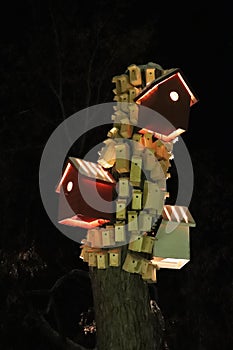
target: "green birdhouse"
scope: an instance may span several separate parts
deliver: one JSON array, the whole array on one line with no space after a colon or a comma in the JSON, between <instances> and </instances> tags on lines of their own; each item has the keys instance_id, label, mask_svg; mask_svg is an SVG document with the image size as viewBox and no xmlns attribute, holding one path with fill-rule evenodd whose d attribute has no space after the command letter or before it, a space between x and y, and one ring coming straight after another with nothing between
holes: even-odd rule
<instances>
[{"instance_id":1,"label":"green birdhouse","mask_svg":"<svg viewBox=\"0 0 233 350\"><path fill-rule=\"evenodd\" d=\"M181 206L177 206L165 205L162 215L163 217L161 224L157 233L155 242L153 250L153 257L152 262L160 268L181 269L184 265L190 261L190 244L189 233L190 227L195 227L195 223L187 207Z\"/></svg>"}]
</instances>

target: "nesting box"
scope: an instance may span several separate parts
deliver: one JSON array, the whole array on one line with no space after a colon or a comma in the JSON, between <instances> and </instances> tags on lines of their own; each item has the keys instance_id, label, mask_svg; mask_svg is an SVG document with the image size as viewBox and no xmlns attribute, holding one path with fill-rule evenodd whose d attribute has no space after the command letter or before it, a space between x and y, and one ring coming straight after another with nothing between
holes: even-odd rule
<instances>
[{"instance_id":1,"label":"nesting box","mask_svg":"<svg viewBox=\"0 0 233 350\"><path fill-rule=\"evenodd\" d=\"M109 250L109 266L116 267L120 266L121 262L121 249L119 248L117 249L115 249Z\"/></svg>"},{"instance_id":2,"label":"nesting box","mask_svg":"<svg viewBox=\"0 0 233 350\"><path fill-rule=\"evenodd\" d=\"M121 121L120 135L124 138L131 138L133 130L133 125L131 124L129 119L127 118L123 119Z\"/></svg>"},{"instance_id":3,"label":"nesting box","mask_svg":"<svg viewBox=\"0 0 233 350\"><path fill-rule=\"evenodd\" d=\"M123 270L132 273L140 273L141 269L141 264L142 260L141 257L136 256L128 252L126 258L122 267Z\"/></svg>"},{"instance_id":4,"label":"nesting box","mask_svg":"<svg viewBox=\"0 0 233 350\"><path fill-rule=\"evenodd\" d=\"M157 112L169 121L172 125L168 125L155 118L154 122L150 117L147 121L143 116L144 111L140 109L139 114L139 125L143 125L143 128L161 133L165 135L168 135L176 129L187 130L189 117L190 107L198 101L197 97L183 73L179 68L175 68L168 71L148 84L135 98L136 103L149 108Z\"/></svg>"},{"instance_id":5,"label":"nesting box","mask_svg":"<svg viewBox=\"0 0 233 350\"><path fill-rule=\"evenodd\" d=\"M118 193L119 197L121 197L125 198L129 197L130 190L129 179L124 177L123 178L119 178L118 185Z\"/></svg>"},{"instance_id":6,"label":"nesting box","mask_svg":"<svg viewBox=\"0 0 233 350\"><path fill-rule=\"evenodd\" d=\"M121 220L127 219L126 218L126 211L127 201L124 199L120 199L116 201L116 219Z\"/></svg>"},{"instance_id":7,"label":"nesting box","mask_svg":"<svg viewBox=\"0 0 233 350\"><path fill-rule=\"evenodd\" d=\"M142 279L148 281L155 282L157 281L156 268L152 263L148 263L146 269L146 271L141 273L142 277Z\"/></svg>"},{"instance_id":8,"label":"nesting box","mask_svg":"<svg viewBox=\"0 0 233 350\"><path fill-rule=\"evenodd\" d=\"M128 246L129 250L140 252L141 252L143 243L143 237L141 234L140 236L138 232L132 232L130 241Z\"/></svg>"},{"instance_id":9,"label":"nesting box","mask_svg":"<svg viewBox=\"0 0 233 350\"><path fill-rule=\"evenodd\" d=\"M130 84L132 84L134 86L138 86L142 84L142 80L140 67L136 66L135 64L131 64L131 65L127 67L127 68L129 72L129 78Z\"/></svg>"},{"instance_id":10,"label":"nesting box","mask_svg":"<svg viewBox=\"0 0 233 350\"><path fill-rule=\"evenodd\" d=\"M85 228L92 228L103 224L109 221L113 218L114 208L113 196L115 188L115 180L109 172L105 170L98 164L72 157L69 157L62 177L56 191L59 195L59 213L58 222L62 224L73 226L79 226ZM98 209L102 206L98 205L103 198L104 210Z\"/></svg>"},{"instance_id":11,"label":"nesting box","mask_svg":"<svg viewBox=\"0 0 233 350\"><path fill-rule=\"evenodd\" d=\"M111 246L115 244L114 233L114 228L112 225L111 227L107 227L103 229L101 229L102 237L102 243L103 247Z\"/></svg>"},{"instance_id":12,"label":"nesting box","mask_svg":"<svg viewBox=\"0 0 233 350\"><path fill-rule=\"evenodd\" d=\"M128 231L137 231L138 229L138 223L137 212L135 211L128 211Z\"/></svg>"},{"instance_id":13,"label":"nesting box","mask_svg":"<svg viewBox=\"0 0 233 350\"><path fill-rule=\"evenodd\" d=\"M153 209L158 213L156 214L160 215L163 209L165 198L165 192L160 189L157 183L153 183L153 182L145 180L144 182L143 201L143 208L146 209Z\"/></svg>"},{"instance_id":14,"label":"nesting box","mask_svg":"<svg viewBox=\"0 0 233 350\"><path fill-rule=\"evenodd\" d=\"M124 223L120 223L116 222L114 226L115 226L115 242L125 242L126 238L125 228L125 224Z\"/></svg>"},{"instance_id":15,"label":"nesting box","mask_svg":"<svg viewBox=\"0 0 233 350\"><path fill-rule=\"evenodd\" d=\"M95 267L97 267L97 251L94 249L89 249L88 252L88 266Z\"/></svg>"},{"instance_id":16,"label":"nesting box","mask_svg":"<svg viewBox=\"0 0 233 350\"><path fill-rule=\"evenodd\" d=\"M130 181L133 186L139 186L141 181L142 162L142 157L134 155L133 155L131 160L130 177Z\"/></svg>"},{"instance_id":17,"label":"nesting box","mask_svg":"<svg viewBox=\"0 0 233 350\"><path fill-rule=\"evenodd\" d=\"M115 164L116 158L116 152L115 148L116 142L110 138L104 141L103 140L104 146L99 153L99 157L97 161L98 163L99 164L106 169L110 168ZM119 129L115 128L113 129L117 129L117 130Z\"/></svg>"},{"instance_id":18,"label":"nesting box","mask_svg":"<svg viewBox=\"0 0 233 350\"><path fill-rule=\"evenodd\" d=\"M104 269L108 268L109 263L108 262L108 252L103 250L99 252L97 252L97 268L100 269Z\"/></svg>"},{"instance_id":19,"label":"nesting box","mask_svg":"<svg viewBox=\"0 0 233 350\"><path fill-rule=\"evenodd\" d=\"M142 231L149 231L151 229L152 223L152 216L148 213L144 211L141 211L139 217L139 230Z\"/></svg>"},{"instance_id":20,"label":"nesting box","mask_svg":"<svg viewBox=\"0 0 233 350\"><path fill-rule=\"evenodd\" d=\"M86 245L82 245L81 247L80 245L81 250L80 257L84 262L88 262L89 260L89 255L88 251L90 248L90 247Z\"/></svg>"},{"instance_id":21,"label":"nesting box","mask_svg":"<svg viewBox=\"0 0 233 350\"><path fill-rule=\"evenodd\" d=\"M149 171L153 170L156 166L158 162L156 158L155 157L154 152L150 149L148 149L146 148L143 154L143 169Z\"/></svg>"},{"instance_id":22,"label":"nesting box","mask_svg":"<svg viewBox=\"0 0 233 350\"><path fill-rule=\"evenodd\" d=\"M115 144L116 156L116 162L115 166L118 173L124 173L129 172L129 166L130 152L129 145L126 143L120 143L116 145Z\"/></svg>"},{"instance_id":23,"label":"nesting box","mask_svg":"<svg viewBox=\"0 0 233 350\"><path fill-rule=\"evenodd\" d=\"M134 103L129 103L128 107L129 111L129 115L130 121L133 125L137 125L138 121L138 106Z\"/></svg>"},{"instance_id":24,"label":"nesting box","mask_svg":"<svg viewBox=\"0 0 233 350\"><path fill-rule=\"evenodd\" d=\"M142 194L141 190L134 189L132 195L132 209L135 210L141 210L142 208Z\"/></svg>"},{"instance_id":25,"label":"nesting box","mask_svg":"<svg viewBox=\"0 0 233 350\"><path fill-rule=\"evenodd\" d=\"M144 150L144 146L142 142L142 135L140 134L135 134L137 133L133 134L132 138L133 142L132 141L133 154L139 156L141 155Z\"/></svg>"},{"instance_id":26,"label":"nesting box","mask_svg":"<svg viewBox=\"0 0 233 350\"><path fill-rule=\"evenodd\" d=\"M93 229L89 229L87 232L87 241L91 246L92 247L99 248L97 247L102 247L103 244L102 239L102 233L100 229L99 228L95 228Z\"/></svg>"},{"instance_id":27,"label":"nesting box","mask_svg":"<svg viewBox=\"0 0 233 350\"><path fill-rule=\"evenodd\" d=\"M152 253L154 244L155 238L151 236L144 235L141 237L143 237L141 249L141 252L147 253L151 254Z\"/></svg>"},{"instance_id":28,"label":"nesting box","mask_svg":"<svg viewBox=\"0 0 233 350\"><path fill-rule=\"evenodd\" d=\"M179 269L183 267L190 259L190 248L189 231L190 227L194 227L195 223L187 207L183 206L177 206L165 205L162 215L163 218L156 235L156 240L154 245L153 254L153 262L157 264L161 268L170 268Z\"/></svg>"}]
</instances>

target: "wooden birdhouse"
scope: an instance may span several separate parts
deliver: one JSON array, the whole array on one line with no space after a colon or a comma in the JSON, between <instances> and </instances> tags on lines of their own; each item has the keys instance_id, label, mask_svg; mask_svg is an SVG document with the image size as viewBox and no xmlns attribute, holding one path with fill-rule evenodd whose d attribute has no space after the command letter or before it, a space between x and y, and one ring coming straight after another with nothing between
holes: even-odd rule
<instances>
[{"instance_id":1,"label":"wooden birdhouse","mask_svg":"<svg viewBox=\"0 0 233 350\"><path fill-rule=\"evenodd\" d=\"M103 247L113 246L115 243L114 235L115 237L114 230L114 226L106 226L106 228L101 229L102 237L102 241Z\"/></svg>"},{"instance_id":2,"label":"wooden birdhouse","mask_svg":"<svg viewBox=\"0 0 233 350\"><path fill-rule=\"evenodd\" d=\"M100 251L96 253L97 255L97 268L100 269L104 269L108 268L109 262L108 256L108 252L104 250Z\"/></svg>"},{"instance_id":3,"label":"wooden birdhouse","mask_svg":"<svg viewBox=\"0 0 233 350\"><path fill-rule=\"evenodd\" d=\"M116 267L120 266L121 262L121 249L119 248L117 249L115 249L109 250L109 266Z\"/></svg>"},{"instance_id":4,"label":"wooden birdhouse","mask_svg":"<svg viewBox=\"0 0 233 350\"><path fill-rule=\"evenodd\" d=\"M118 184L118 193L119 197L121 197L125 198L129 197L130 192L130 188L129 179L124 177L121 178L120 177L117 186Z\"/></svg>"},{"instance_id":5,"label":"wooden birdhouse","mask_svg":"<svg viewBox=\"0 0 233 350\"><path fill-rule=\"evenodd\" d=\"M99 226L110 221L113 217L114 210L113 197L115 186L115 180L109 172L103 169L101 165L91 162L72 157L69 157L62 177L59 184L56 189L56 192L59 193L59 213L58 222L65 225L82 227L87 229ZM103 198L104 208L102 211L99 204Z\"/></svg>"},{"instance_id":6,"label":"wooden birdhouse","mask_svg":"<svg viewBox=\"0 0 233 350\"><path fill-rule=\"evenodd\" d=\"M190 107L198 101L197 97L183 73L179 68L175 68L168 71L148 84L146 86L136 97L134 101L138 104L149 108L157 112L169 121L172 125L170 126L155 118L154 122L151 118L145 119L145 112L140 109L139 114L139 125L143 125L143 128L153 131L156 131L165 135L168 135L176 129L187 130L189 117Z\"/></svg>"},{"instance_id":7,"label":"wooden birdhouse","mask_svg":"<svg viewBox=\"0 0 233 350\"><path fill-rule=\"evenodd\" d=\"M141 252L143 243L143 236L139 234L139 232L135 231L137 232L132 232L130 239L129 245L128 246L129 250L140 252Z\"/></svg>"},{"instance_id":8,"label":"wooden birdhouse","mask_svg":"<svg viewBox=\"0 0 233 350\"><path fill-rule=\"evenodd\" d=\"M143 208L146 209L153 209L158 213L156 214L160 215L163 209L165 198L165 191L163 191L159 188L158 184L150 181L145 180L144 182L143 201Z\"/></svg>"},{"instance_id":9,"label":"wooden birdhouse","mask_svg":"<svg viewBox=\"0 0 233 350\"><path fill-rule=\"evenodd\" d=\"M87 243L91 245L90 246L95 248L99 248L103 246L102 237L102 233L101 229L97 228L92 228L94 229L89 229L87 232Z\"/></svg>"},{"instance_id":10,"label":"wooden birdhouse","mask_svg":"<svg viewBox=\"0 0 233 350\"><path fill-rule=\"evenodd\" d=\"M195 223L187 207L181 206L177 206L165 205L162 215L163 218L157 233L153 251L153 263L157 264L158 268L170 268L179 269L183 267L190 259L190 252L189 227L195 227Z\"/></svg>"},{"instance_id":11,"label":"wooden birdhouse","mask_svg":"<svg viewBox=\"0 0 233 350\"><path fill-rule=\"evenodd\" d=\"M95 267L97 267L97 252L99 252L95 249L89 249L88 252L88 266Z\"/></svg>"},{"instance_id":12,"label":"wooden birdhouse","mask_svg":"<svg viewBox=\"0 0 233 350\"><path fill-rule=\"evenodd\" d=\"M114 226L115 226L115 242L125 242L126 239L125 224L121 222L116 222Z\"/></svg>"},{"instance_id":13,"label":"wooden birdhouse","mask_svg":"<svg viewBox=\"0 0 233 350\"><path fill-rule=\"evenodd\" d=\"M128 231L137 231L138 229L138 220L137 211L128 211Z\"/></svg>"},{"instance_id":14,"label":"wooden birdhouse","mask_svg":"<svg viewBox=\"0 0 233 350\"><path fill-rule=\"evenodd\" d=\"M116 162L115 166L118 173L125 173L129 172L129 166L130 152L129 145L126 143L120 143L116 145L115 144L116 158Z\"/></svg>"},{"instance_id":15,"label":"wooden birdhouse","mask_svg":"<svg viewBox=\"0 0 233 350\"><path fill-rule=\"evenodd\" d=\"M128 252L126 258L122 267L123 270L132 273L140 273L141 269L141 266L142 258Z\"/></svg>"},{"instance_id":16,"label":"wooden birdhouse","mask_svg":"<svg viewBox=\"0 0 233 350\"><path fill-rule=\"evenodd\" d=\"M144 269L141 269L142 273L141 271L142 279L148 281L155 282L157 281L156 268L152 263L146 263L145 261L144 265Z\"/></svg>"},{"instance_id":17,"label":"wooden birdhouse","mask_svg":"<svg viewBox=\"0 0 233 350\"><path fill-rule=\"evenodd\" d=\"M130 177L130 181L133 186L139 186L141 181L142 163L142 157L134 155L133 155L131 160Z\"/></svg>"},{"instance_id":18,"label":"wooden birdhouse","mask_svg":"<svg viewBox=\"0 0 233 350\"><path fill-rule=\"evenodd\" d=\"M126 199L118 199L116 202L116 219L121 220L127 219L126 218L126 209L127 203Z\"/></svg>"}]
</instances>

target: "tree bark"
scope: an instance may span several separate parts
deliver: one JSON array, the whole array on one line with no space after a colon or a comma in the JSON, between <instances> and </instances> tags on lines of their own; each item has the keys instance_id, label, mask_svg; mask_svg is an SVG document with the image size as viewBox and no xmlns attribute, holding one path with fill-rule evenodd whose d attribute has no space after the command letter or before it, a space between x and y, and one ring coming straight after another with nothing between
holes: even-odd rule
<instances>
[{"instance_id":1,"label":"tree bark","mask_svg":"<svg viewBox=\"0 0 233 350\"><path fill-rule=\"evenodd\" d=\"M148 284L142 279L141 275L129 273L123 270L121 265L120 267L110 267L105 270L90 267L90 275L92 284L97 332L97 350L161 350L163 347L163 332L160 315L152 311L150 303L150 298ZM127 249L124 247L125 255ZM122 254L122 261L124 258L124 254Z\"/></svg>"}]
</instances>

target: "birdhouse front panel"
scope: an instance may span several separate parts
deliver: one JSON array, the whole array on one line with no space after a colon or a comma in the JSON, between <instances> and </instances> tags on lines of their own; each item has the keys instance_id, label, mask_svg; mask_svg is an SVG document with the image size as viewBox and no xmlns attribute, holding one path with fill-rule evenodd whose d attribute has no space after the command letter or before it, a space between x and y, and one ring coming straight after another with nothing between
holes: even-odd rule
<instances>
[{"instance_id":1,"label":"birdhouse front panel","mask_svg":"<svg viewBox=\"0 0 233 350\"><path fill-rule=\"evenodd\" d=\"M154 246L153 254L155 257L172 258L181 259L185 259L190 260L190 252L189 231L189 227L185 225L179 224L175 227L173 231L167 232L166 228L168 222L162 221L156 236L156 240Z\"/></svg>"}]
</instances>

